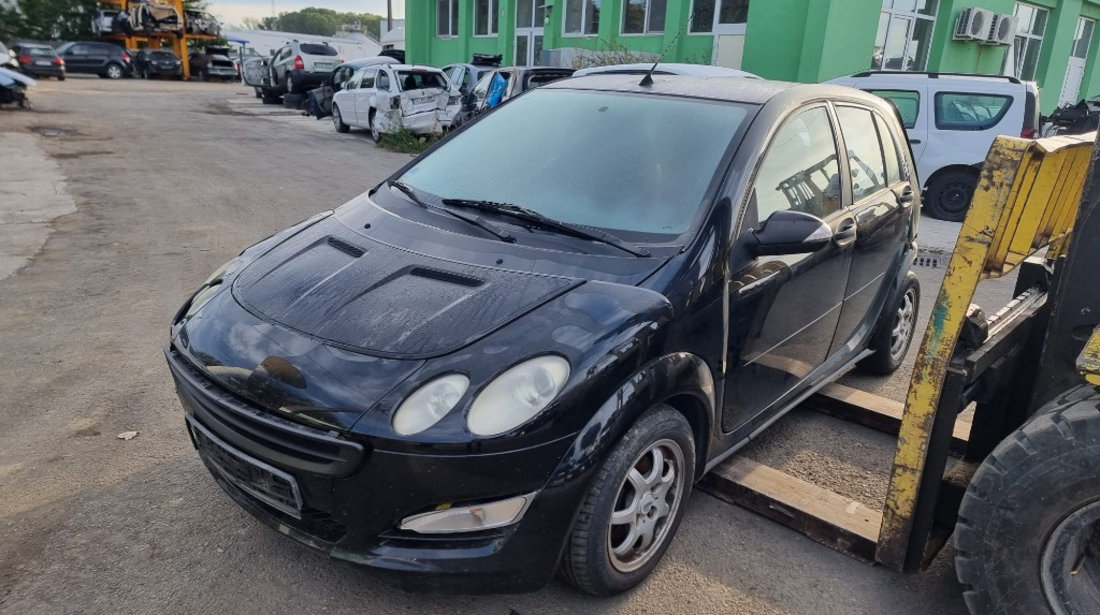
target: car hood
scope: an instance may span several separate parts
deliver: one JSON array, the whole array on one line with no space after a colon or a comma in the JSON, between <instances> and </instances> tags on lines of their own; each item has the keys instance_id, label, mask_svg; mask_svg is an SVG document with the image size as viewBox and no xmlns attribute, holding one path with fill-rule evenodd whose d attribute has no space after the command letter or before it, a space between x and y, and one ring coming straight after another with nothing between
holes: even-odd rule
<instances>
[{"instance_id":1,"label":"car hood","mask_svg":"<svg viewBox=\"0 0 1100 615\"><path fill-rule=\"evenodd\" d=\"M233 295L239 304L258 317L345 350L389 358L427 358L446 354L479 340L504 325L583 282L577 278L516 271L457 262L388 245L354 233L331 217L279 244L245 268L233 282Z\"/></svg>"}]
</instances>

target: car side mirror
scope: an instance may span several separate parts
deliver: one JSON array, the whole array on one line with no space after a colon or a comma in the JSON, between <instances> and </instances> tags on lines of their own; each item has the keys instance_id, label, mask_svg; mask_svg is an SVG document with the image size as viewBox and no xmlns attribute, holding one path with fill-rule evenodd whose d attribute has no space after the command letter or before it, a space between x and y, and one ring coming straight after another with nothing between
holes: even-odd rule
<instances>
[{"instance_id":1,"label":"car side mirror","mask_svg":"<svg viewBox=\"0 0 1100 615\"><path fill-rule=\"evenodd\" d=\"M822 249L831 242L833 233L829 225L819 218L810 214L791 210L782 210L773 213L766 220L761 228L751 231L750 248L756 255L780 255L810 253Z\"/></svg>"}]
</instances>

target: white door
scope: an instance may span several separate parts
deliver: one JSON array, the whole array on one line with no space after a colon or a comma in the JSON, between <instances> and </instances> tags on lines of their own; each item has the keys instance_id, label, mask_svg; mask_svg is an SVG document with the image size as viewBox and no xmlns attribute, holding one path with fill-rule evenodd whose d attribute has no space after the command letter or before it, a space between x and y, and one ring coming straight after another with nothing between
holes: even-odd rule
<instances>
[{"instance_id":1,"label":"white door","mask_svg":"<svg viewBox=\"0 0 1100 615\"><path fill-rule=\"evenodd\" d=\"M715 0L715 5L713 26L714 42L712 52L712 65L741 69L746 27L746 22L748 2L744 0Z\"/></svg>"},{"instance_id":2,"label":"white door","mask_svg":"<svg viewBox=\"0 0 1100 615\"><path fill-rule=\"evenodd\" d=\"M1071 52L1059 100L1059 106L1078 103L1081 97L1080 86L1083 76L1087 57L1095 24L1093 20L1082 17L1078 19L1074 43Z\"/></svg>"},{"instance_id":3,"label":"white door","mask_svg":"<svg viewBox=\"0 0 1100 615\"><path fill-rule=\"evenodd\" d=\"M543 0L516 0L516 20L514 54L514 65L536 65L541 64L541 54L543 46L543 26L545 14L545 5Z\"/></svg>"}]
</instances>

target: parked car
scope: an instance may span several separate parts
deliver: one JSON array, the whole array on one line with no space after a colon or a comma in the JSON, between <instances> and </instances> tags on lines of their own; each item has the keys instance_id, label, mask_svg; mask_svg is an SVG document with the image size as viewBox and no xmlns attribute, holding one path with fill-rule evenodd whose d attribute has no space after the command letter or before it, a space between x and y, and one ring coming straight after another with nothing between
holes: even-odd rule
<instances>
[{"instance_id":1,"label":"parked car","mask_svg":"<svg viewBox=\"0 0 1100 615\"><path fill-rule=\"evenodd\" d=\"M442 68L454 86L459 90L462 95L468 95L477 82L488 72L500 67L502 55L473 54L471 63L460 63L448 65Z\"/></svg>"},{"instance_id":2,"label":"parked car","mask_svg":"<svg viewBox=\"0 0 1100 615\"><path fill-rule=\"evenodd\" d=\"M196 34L214 36L219 36L221 29L221 25L214 16L206 12L194 10L184 10L184 29L189 34Z\"/></svg>"},{"instance_id":3,"label":"parked car","mask_svg":"<svg viewBox=\"0 0 1100 615\"><path fill-rule=\"evenodd\" d=\"M135 31L151 34L155 32L183 32L183 20L173 5L167 2L155 0L144 0L142 3L134 2L130 3L129 21L131 28Z\"/></svg>"},{"instance_id":4,"label":"parked car","mask_svg":"<svg viewBox=\"0 0 1100 615\"><path fill-rule=\"evenodd\" d=\"M320 43L303 43L294 41L274 52L270 64L270 84L277 94L300 93L316 87L324 82L334 68L342 62L336 49L328 44Z\"/></svg>"},{"instance_id":5,"label":"parked car","mask_svg":"<svg viewBox=\"0 0 1100 615\"><path fill-rule=\"evenodd\" d=\"M856 364L881 375L899 367L911 341L920 290L912 271L919 204L904 129L883 99L846 87L659 75L649 87L639 87L636 74L567 79L528 92L448 137L363 195L259 242L220 268L186 301L172 322L167 355L192 441L218 484L246 510L282 533L331 556L399 574L405 585L468 591L527 591L548 583L556 571L586 592L603 595L624 591L645 579L675 536L694 482L815 390Z\"/></svg>"},{"instance_id":6,"label":"parked car","mask_svg":"<svg viewBox=\"0 0 1100 615\"><path fill-rule=\"evenodd\" d=\"M213 79L232 80L239 78L238 66L229 56L230 52L229 48L208 46L202 53L196 52L189 55L190 73L203 81L208 81Z\"/></svg>"},{"instance_id":7,"label":"parked car","mask_svg":"<svg viewBox=\"0 0 1100 615\"><path fill-rule=\"evenodd\" d=\"M20 68L13 52L0 41L0 68L5 68L11 70L17 70Z\"/></svg>"},{"instance_id":8,"label":"parked car","mask_svg":"<svg viewBox=\"0 0 1100 615\"><path fill-rule=\"evenodd\" d=\"M133 62L135 75L145 79L149 79L159 76L167 76L182 80L183 71L181 59L172 51L167 49L146 50L140 51L133 55Z\"/></svg>"},{"instance_id":9,"label":"parked car","mask_svg":"<svg viewBox=\"0 0 1100 615\"><path fill-rule=\"evenodd\" d=\"M380 64L359 69L332 98L333 125L338 132L347 132L353 127L368 129L374 141L379 141L383 134L405 128L417 134L437 133L449 128L459 105L460 96L441 69L432 67L396 64Z\"/></svg>"},{"instance_id":10,"label":"parked car","mask_svg":"<svg viewBox=\"0 0 1100 615\"><path fill-rule=\"evenodd\" d=\"M16 43L11 46L10 50L18 65L19 70L25 74L37 77L55 77L59 80L65 80L65 66L64 61L57 54L53 48L48 45L35 43Z\"/></svg>"},{"instance_id":11,"label":"parked car","mask_svg":"<svg viewBox=\"0 0 1100 615\"><path fill-rule=\"evenodd\" d=\"M462 98L461 105L452 126L456 129L474 117L530 89L572 76L575 71L570 69L540 66L521 66L495 69L482 75L471 91ZM499 100L492 100L490 96L491 83L498 74L505 83Z\"/></svg>"},{"instance_id":12,"label":"parked car","mask_svg":"<svg viewBox=\"0 0 1100 615\"><path fill-rule=\"evenodd\" d=\"M310 91L317 101L318 106L314 111L318 119L330 116L332 112L332 100L335 93L343 90L345 85L358 69L368 66L375 66L393 64L400 64L396 59L386 56L378 56L357 59L342 63L333 70L329 77L320 87Z\"/></svg>"},{"instance_id":13,"label":"parked car","mask_svg":"<svg viewBox=\"0 0 1100 615\"><path fill-rule=\"evenodd\" d=\"M655 69L653 63L636 63L600 66L584 68L576 71L573 76L581 76L595 74L646 74L652 70L654 75L677 75L727 77L737 77L759 79L758 75L744 71L725 67L684 63L662 63L657 64Z\"/></svg>"},{"instance_id":14,"label":"parked car","mask_svg":"<svg viewBox=\"0 0 1100 615\"><path fill-rule=\"evenodd\" d=\"M64 60L66 71L70 73L78 73L95 74L103 78L118 79L132 74L132 60L130 54L116 44L101 42L87 42L80 41L64 43L57 49L57 54Z\"/></svg>"},{"instance_id":15,"label":"parked car","mask_svg":"<svg viewBox=\"0 0 1100 615\"><path fill-rule=\"evenodd\" d=\"M128 27L128 17L120 17L120 11L114 10L99 10L94 13L92 20L92 29L93 33L99 36L115 33L119 33L124 31L122 24L125 21Z\"/></svg>"},{"instance_id":16,"label":"parked car","mask_svg":"<svg viewBox=\"0 0 1100 615\"><path fill-rule=\"evenodd\" d=\"M913 151L924 196L925 212L936 219L963 221L978 182L981 165L994 138L1000 134L1034 139L1039 127L1039 92L1036 84L1005 76L908 72L881 72L871 71L831 80L830 83L859 88L891 100L902 115Z\"/></svg>"}]
</instances>

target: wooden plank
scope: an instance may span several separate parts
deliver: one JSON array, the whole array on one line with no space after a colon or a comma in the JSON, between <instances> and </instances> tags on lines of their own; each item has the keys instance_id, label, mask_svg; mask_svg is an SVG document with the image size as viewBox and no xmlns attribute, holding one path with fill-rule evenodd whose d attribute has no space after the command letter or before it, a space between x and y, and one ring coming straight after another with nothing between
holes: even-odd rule
<instances>
[{"instance_id":1,"label":"wooden plank","mask_svg":"<svg viewBox=\"0 0 1100 615\"><path fill-rule=\"evenodd\" d=\"M873 562L883 513L853 500L746 458L734 456L711 471L700 483L700 488L721 499L747 508L798 531L823 544L869 563Z\"/></svg>"},{"instance_id":2,"label":"wooden plank","mask_svg":"<svg viewBox=\"0 0 1100 615\"><path fill-rule=\"evenodd\" d=\"M803 403L804 407L826 414L847 420L884 433L897 436L900 430L901 421L905 407L904 403L832 382ZM965 452L970 432L970 424L957 420L954 425L951 451L960 455Z\"/></svg>"}]
</instances>

